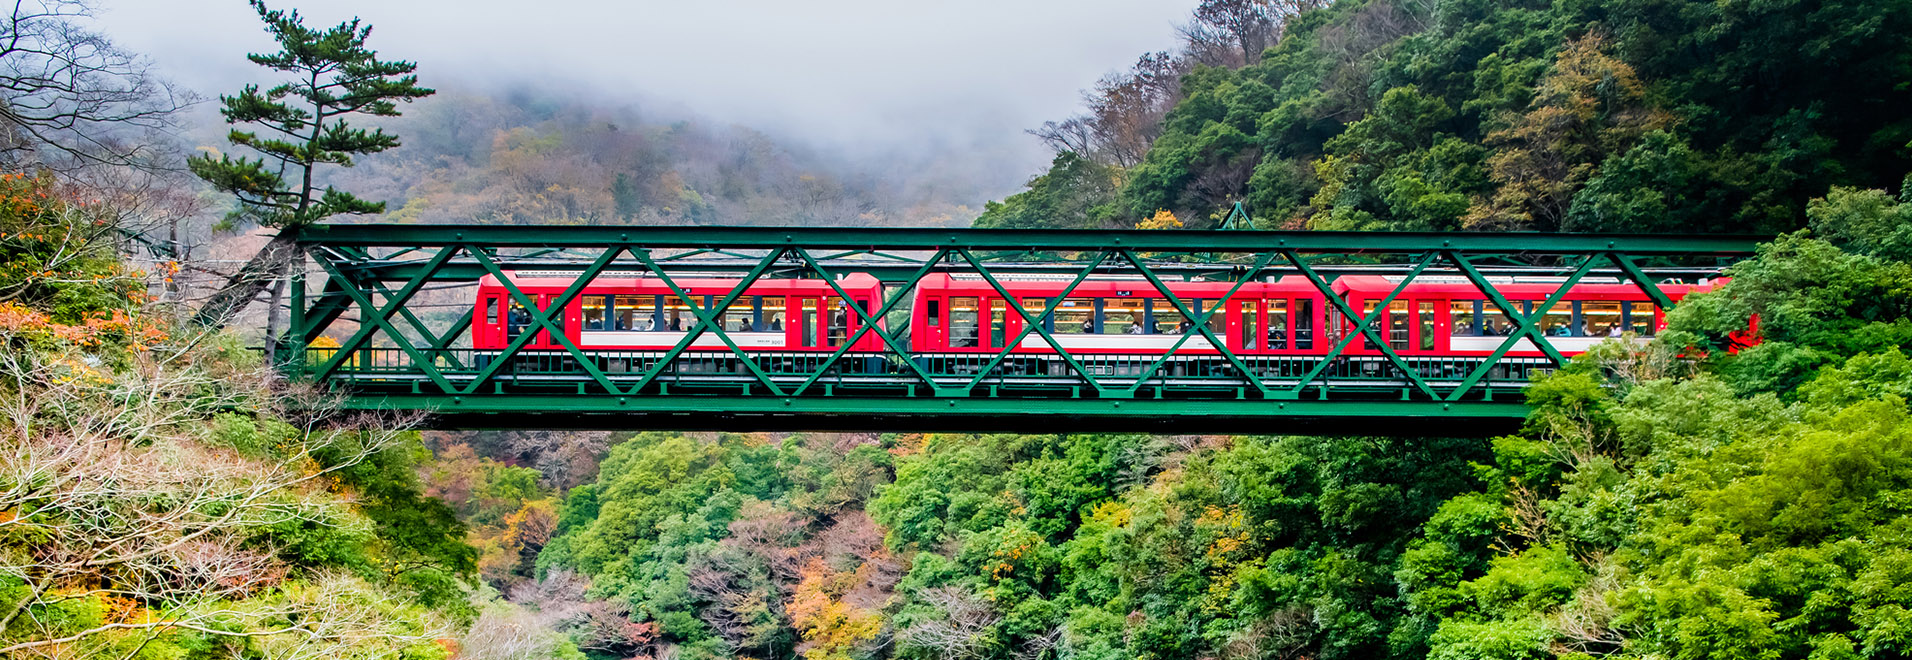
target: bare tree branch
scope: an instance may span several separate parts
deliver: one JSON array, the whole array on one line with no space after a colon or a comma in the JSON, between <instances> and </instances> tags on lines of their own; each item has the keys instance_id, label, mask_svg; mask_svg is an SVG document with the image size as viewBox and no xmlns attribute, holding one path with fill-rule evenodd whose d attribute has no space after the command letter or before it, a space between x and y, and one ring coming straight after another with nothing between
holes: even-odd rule
<instances>
[{"instance_id":1,"label":"bare tree branch","mask_svg":"<svg viewBox=\"0 0 1912 660\"><path fill-rule=\"evenodd\" d=\"M197 101L194 95L157 76L152 61L120 49L105 36L81 26L95 11L86 0L16 0L0 21L0 165L15 169L43 167L65 172L97 165L126 166L149 169L177 169L175 155L163 150L171 141L151 139L154 134L172 131L179 112Z\"/></svg>"}]
</instances>

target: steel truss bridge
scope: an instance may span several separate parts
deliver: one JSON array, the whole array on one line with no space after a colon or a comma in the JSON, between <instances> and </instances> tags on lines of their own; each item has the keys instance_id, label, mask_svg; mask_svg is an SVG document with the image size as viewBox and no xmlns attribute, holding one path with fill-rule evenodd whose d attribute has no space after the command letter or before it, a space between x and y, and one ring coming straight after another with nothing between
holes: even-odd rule
<instances>
[{"instance_id":1,"label":"steel truss bridge","mask_svg":"<svg viewBox=\"0 0 1912 660\"><path fill-rule=\"evenodd\" d=\"M1527 412L1520 393L1530 378L1565 362L1538 322L1575 284L1589 278L1642 284L1702 278L1752 253L1758 237L1225 231L1132 231L691 227L372 225L307 226L296 238L323 278L294 273L290 333L279 339L281 367L289 377L339 392L351 408L426 411L441 428L607 428L1016 431L1031 432L1110 431L1342 434L1366 432L1476 436L1513 430ZM1089 279L1123 275L1160 294L1193 324L1166 354L1086 357L1059 350L1045 370L1019 369L1009 347L994 355L918 355L909 350L907 312L916 282L939 271L982 280L1007 299L1004 279L1038 277L1069 283L1039 311L1008 305L1023 321L1021 334L1001 345L1015 348L1032 335L1061 346L1037 318L1054 313L1067 293ZM575 283L544 308L561 310L598 275L658 277L688 305L697 320L672 349L656 351L588 352L565 337L556 320L503 275L507 270L575 274ZM1220 306L1191 311L1169 291L1169 280L1206 280L1244 284L1289 275L1304 277L1347 319L1357 319L1356 331L1326 336L1331 350L1312 356L1237 355L1207 325ZM834 351L742 351L723 329L720 314L754 282L771 277L826 280L846 300L838 279L851 272L872 274L886 285L876 310L858 309L858 329ZM1471 282L1515 327L1487 357L1433 359L1399 355L1382 337L1376 321L1409 282L1434 276ZM470 349L476 280L497 275L513 300L530 312L530 327L500 352ZM1343 274L1395 275L1401 283L1365 317L1332 292L1332 279ZM1553 295L1524 314L1495 288L1510 275L1558 283ZM699 301L675 281L717 272L736 279L730 294ZM1190 369L1177 352L1198 336L1220 350ZM1346 355L1355 337L1364 335L1380 355ZM1544 357L1508 357L1522 339L1537 345ZM850 351L866 333L879 338L883 351ZM539 329L562 348L526 349ZM1673 305L1657 286L1644 286L1657 306ZM701 336L719 339L722 349L691 346Z\"/></svg>"}]
</instances>

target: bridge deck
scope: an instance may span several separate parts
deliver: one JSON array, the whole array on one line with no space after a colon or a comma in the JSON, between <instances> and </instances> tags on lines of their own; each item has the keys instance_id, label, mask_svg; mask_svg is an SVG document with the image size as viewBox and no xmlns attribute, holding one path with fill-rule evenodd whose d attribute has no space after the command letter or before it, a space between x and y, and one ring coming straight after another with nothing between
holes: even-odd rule
<instances>
[{"instance_id":1,"label":"bridge deck","mask_svg":"<svg viewBox=\"0 0 1912 660\"><path fill-rule=\"evenodd\" d=\"M721 428L737 430L1033 430L1270 433L1387 431L1480 436L1510 431L1526 413L1519 392L1533 376L1553 370L1546 358L1501 358L1465 401L1440 401L1416 396L1415 385L1382 356L1343 356L1321 370L1326 376L1304 381L1324 360L1308 356L1246 356L1244 361L1271 397L1242 378L1230 363L1216 356L1178 356L1151 373L1147 367L1158 355L1102 356L1081 361L1098 385L1089 388L1058 359L1018 358L982 372L991 356L928 354L911 357L931 376L926 384L888 353L849 352L817 373L828 355L789 352L753 354L761 380L732 353L682 353L647 381L644 375L666 357L664 351L611 351L586 354L613 388L607 388L569 354L549 351L519 352L478 388L470 387L499 352L453 349L429 352L437 374L451 387L448 393L401 348L356 349L328 378L329 385L352 392L351 405L362 408L436 411L432 424L451 427ZM1445 391L1456 387L1485 360L1478 358L1409 359L1426 384ZM335 357L333 349L311 349L306 362L319 365Z\"/></svg>"}]
</instances>

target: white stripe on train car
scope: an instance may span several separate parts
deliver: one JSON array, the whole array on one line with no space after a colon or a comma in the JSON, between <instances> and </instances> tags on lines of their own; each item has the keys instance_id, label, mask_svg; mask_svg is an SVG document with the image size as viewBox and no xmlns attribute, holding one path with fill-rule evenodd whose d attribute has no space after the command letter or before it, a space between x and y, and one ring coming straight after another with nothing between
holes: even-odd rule
<instances>
[{"instance_id":1,"label":"white stripe on train car","mask_svg":"<svg viewBox=\"0 0 1912 660\"><path fill-rule=\"evenodd\" d=\"M582 331L581 336L581 347L614 347L627 348L634 347L667 349L675 346L685 335L687 331L643 332L596 331ZM728 332L727 336L740 348L755 347L781 348L785 346L786 335L782 332ZM692 342L691 347L725 347L724 343L714 334L706 332Z\"/></svg>"},{"instance_id":2,"label":"white stripe on train car","mask_svg":"<svg viewBox=\"0 0 1912 660\"><path fill-rule=\"evenodd\" d=\"M1144 349L1165 351L1174 345L1181 335L1090 335L1060 334L1055 336L1065 349ZM1183 343L1182 350L1213 350L1213 344L1205 337L1198 335ZM1022 348L1049 349L1049 343L1039 335L1033 334L1023 339Z\"/></svg>"},{"instance_id":3,"label":"white stripe on train car","mask_svg":"<svg viewBox=\"0 0 1912 660\"><path fill-rule=\"evenodd\" d=\"M1464 351L1488 353L1498 348L1506 338L1498 336L1453 336L1450 340L1450 348L1455 351ZM1547 338L1550 344L1559 351L1576 353L1585 351L1594 345L1609 339L1608 337L1587 337L1553 336ZM1529 339L1523 338L1510 351L1539 351L1538 347Z\"/></svg>"}]
</instances>

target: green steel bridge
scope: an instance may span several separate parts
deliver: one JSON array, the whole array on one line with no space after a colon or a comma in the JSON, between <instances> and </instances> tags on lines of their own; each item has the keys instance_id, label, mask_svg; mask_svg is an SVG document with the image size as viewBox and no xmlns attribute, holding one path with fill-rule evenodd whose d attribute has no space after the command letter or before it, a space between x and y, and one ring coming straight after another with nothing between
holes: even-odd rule
<instances>
[{"instance_id":1,"label":"green steel bridge","mask_svg":"<svg viewBox=\"0 0 1912 660\"><path fill-rule=\"evenodd\" d=\"M782 227L588 227L340 224L305 227L296 238L322 279L294 273L290 330L277 341L279 362L287 377L341 393L350 408L430 412L429 423L442 428L576 428L754 430L1143 431L1167 433L1407 434L1484 435L1515 429L1526 413L1520 392L1530 379L1566 361L1539 326L1540 319L1579 281L1650 283L1703 278L1752 253L1760 237L1536 234L786 228ZM1006 279L1039 277L1068 283L1065 293L1091 278L1122 275L1173 300L1168 282L1196 280L1242 284L1297 275L1315 286L1356 331L1325 338L1330 350L1313 356L1237 355L1207 327L1209 314L1170 302L1195 323L1166 354L1083 358L1060 350L1053 370L1014 369L1010 347L992 355L932 356L911 353L907 318L914 285L933 272L981 280L1001 294ZM850 273L867 273L885 283L875 310L856 308L860 327L833 352L747 352L727 335L718 316L754 282L774 278L809 278L834 284ZM669 350L591 352L564 337L553 314L600 275L630 273L659 278L685 301L697 320ZM1376 320L1408 283L1434 277L1470 282L1515 326L1490 356L1462 358L1404 357L1383 340ZM475 286L486 274L500 278L513 301L529 310L529 328L500 351L471 348ZM1332 294L1332 278L1349 274L1388 274L1401 283L1366 316ZM508 271L533 271L575 278L568 290L540 306L503 275ZM1556 283L1555 293L1526 313L1495 289L1510 276ZM736 280L729 295L698 300L675 282L716 273ZM1011 348L1034 336L1061 347L1037 319L1056 310L1058 295L1042 311L1008 307L1025 321ZM1221 350L1197 368L1182 367L1175 354L1198 336ZM1358 336L1366 336L1379 355L1346 354ZM1524 340L1540 348L1540 358L1507 355ZM548 333L559 346L527 350L531 337ZM880 340L882 351L850 350L867 334ZM1657 307L1673 303L1655 286L1643 287Z\"/></svg>"}]
</instances>

